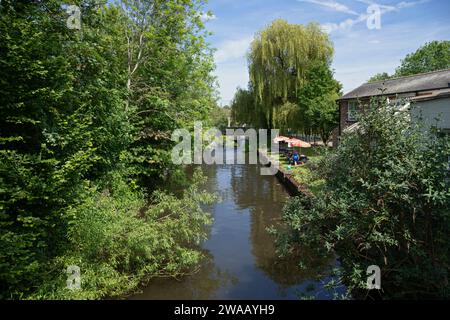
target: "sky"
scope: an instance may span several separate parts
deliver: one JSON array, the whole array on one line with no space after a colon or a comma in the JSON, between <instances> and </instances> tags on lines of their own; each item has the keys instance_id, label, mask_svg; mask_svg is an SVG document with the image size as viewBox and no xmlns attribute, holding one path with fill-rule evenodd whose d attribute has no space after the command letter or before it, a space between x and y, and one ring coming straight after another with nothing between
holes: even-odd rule
<instances>
[{"instance_id":1,"label":"sky","mask_svg":"<svg viewBox=\"0 0 450 320\"><path fill-rule=\"evenodd\" d=\"M344 94L364 83L374 74L385 72L392 74L406 55L413 52L426 43L435 40L450 40L450 0L361 0L210 0L205 9L212 12L211 17L205 17L206 28L214 34L208 40L215 49L216 75L218 80L221 106L229 104L233 97L237 87L246 88L248 83L248 67L246 55L254 35L269 25L273 20L281 18L296 24L319 23L333 42L335 51L332 67L335 73L335 78L342 83ZM368 13L375 13L377 9L381 13L378 25L375 16Z\"/></svg>"}]
</instances>

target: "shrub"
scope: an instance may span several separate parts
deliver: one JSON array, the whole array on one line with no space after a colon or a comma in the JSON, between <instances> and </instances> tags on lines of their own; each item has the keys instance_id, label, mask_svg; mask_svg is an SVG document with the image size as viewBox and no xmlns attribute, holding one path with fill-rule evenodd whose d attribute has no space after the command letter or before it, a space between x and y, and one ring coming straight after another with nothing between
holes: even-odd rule
<instances>
[{"instance_id":1,"label":"shrub","mask_svg":"<svg viewBox=\"0 0 450 320\"><path fill-rule=\"evenodd\" d=\"M66 218L70 221L69 242L66 253L54 259L49 267L50 271L48 279L30 298L59 299L96 299L104 297L115 297L133 291L141 282L153 277L168 276L179 276L187 272L198 263L202 255L197 245L201 240L206 239L206 225L211 223L211 216L202 210L202 205L209 204L215 200L215 196L199 190L200 184L205 181L200 172L196 172L193 183L180 198L166 193L158 192L153 197L151 203L147 205L142 194L132 190L120 177L115 177L109 192L92 189L85 196L82 202L69 210ZM66 268L72 264L81 268L81 290L71 290L66 287Z\"/></svg>"},{"instance_id":2,"label":"shrub","mask_svg":"<svg viewBox=\"0 0 450 320\"><path fill-rule=\"evenodd\" d=\"M379 265L382 271L382 293L385 298L421 298L450 297L450 291L448 287L450 248L450 188L447 169L450 152L450 139L435 132L426 131L411 120L408 111L401 112L374 100L372 106L362 117L357 130L345 136L340 147L321 161L321 175L327 180L320 195L314 199L293 200L284 210L284 219L291 228L287 237L289 245L308 244L322 250L333 251L340 257L344 282L356 298L366 296L366 268L371 265Z\"/></svg>"}]
</instances>

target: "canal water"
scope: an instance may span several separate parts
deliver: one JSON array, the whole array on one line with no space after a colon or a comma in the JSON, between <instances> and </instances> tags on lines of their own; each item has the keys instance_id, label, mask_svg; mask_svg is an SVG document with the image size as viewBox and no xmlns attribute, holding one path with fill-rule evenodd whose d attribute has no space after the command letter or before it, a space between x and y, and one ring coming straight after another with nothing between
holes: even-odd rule
<instances>
[{"instance_id":1,"label":"canal water","mask_svg":"<svg viewBox=\"0 0 450 320\"><path fill-rule=\"evenodd\" d=\"M206 257L199 269L191 275L176 279L154 279L138 294L129 299L299 299L302 294L320 299L332 299L332 293L324 289L324 284L330 280L326 275L335 264L335 259L317 259L309 269L299 268L299 257L294 257L288 260L279 258L275 249L273 237L267 232L267 228L273 226L280 227L282 208L290 196L275 176L261 176L259 165L218 165L203 167L204 174L208 177L207 190L218 193L221 198L220 202L206 209L213 215L214 219L209 238L202 246ZM235 152L231 149L225 152ZM308 254L306 249L303 254Z\"/></svg>"}]
</instances>

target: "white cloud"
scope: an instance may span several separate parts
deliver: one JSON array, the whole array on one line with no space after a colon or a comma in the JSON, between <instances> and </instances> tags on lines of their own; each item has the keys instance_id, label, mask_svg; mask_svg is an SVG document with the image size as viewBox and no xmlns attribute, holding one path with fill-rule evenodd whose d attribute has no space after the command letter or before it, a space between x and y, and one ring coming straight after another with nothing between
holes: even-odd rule
<instances>
[{"instance_id":1,"label":"white cloud","mask_svg":"<svg viewBox=\"0 0 450 320\"><path fill-rule=\"evenodd\" d=\"M245 57L247 51L253 38L252 36L246 36L239 39L225 41L219 45L219 47L215 54L215 59L216 63L223 63L231 60Z\"/></svg>"},{"instance_id":2,"label":"white cloud","mask_svg":"<svg viewBox=\"0 0 450 320\"><path fill-rule=\"evenodd\" d=\"M236 63L226 64L219 64L216 69L215 74L218 79L220 88L221 104L226 105L230 103L233 98L236 91L237 87L247 88L248 83L249 79L248 70L245 63L241 61Z\"/></svg>"},{"instance_id":3,"label":"white cloud","mask_svg":"<svg viewBox=\"0 0 450 320\"><path fill-rule=\"evenodd\" d=\"M222 105L229 104L233 97L237 87L238 86L246 88L249 80L246 59L246 54L250 46L251 41L253 40L253 36L248 35L240 38L224 41L219 45L215 55L216 69L215 73L218 79L220 87L221 103Z\"/></svg>"},{"instance_id":4,"label":"white cloud","mask_svg":"<svg viewBox=\"0 0 450 320\"><path fill-rule=\"evenodd\" d=\"M348 30L356 24L365 20L366 20L366 17L362 17L362 16L357 19L347 19L339 23L326 23L321 25L323 31L327 33L331 33L338 30L342 31L344 30Z\"/></svg>"},{"instance_id":5,"label":"white cloud","mask_svg":"<svg viewBox=\"0 0 450 320\"><path fill-rule=\"evenodd\" d=\"M418 1L411 1L409 2L403 1L398 4L397 3L397 8L400 9L412 7L417 5L426 3L430 1L431 0L420 0Z\"/></svg>"},{"instance_id":6,"label":"white cloud","mask_svg":"<svg viewBox=\"0 0 450 320\"><path fill-rule=\"evenodd\" d=\"M331 33L335 31L347 31L357 24L367 21L371 15L367 13L360 13L357 18L353 19L347 19L339 23L327 23L322 25L322 29L327 33ZM377 5L379 6L381 15L390 12L395 11L399 11L406 8L410 8L415 6L429 2L431 0L406 1L399 2L398 4L392 6L384 5L378 5L376 2L369 0L356 0L369 5ZM303 0L306 1L317 1L315 0Z\"/></svg>"},{"instance_id":7,"label":"white cloud","mask_svg":"<svg viewBox=\"0 0 450 320\"><path fill-rule=\"evenodd\" d=\"M345 5L335 1L331 0L298 0L296 1L302 2L306 2L326 7L332 10L349 14L354 15L358 15L358 13L352 10Z\"/></svg>"},{"instance_id":8,"label":"white cloud","mask_svg":"<svg viewBox=\"0 0 450 320\"><path fill-rule=\"evenodd\" d=\"M356 0L356 1L369 5L377 5L381 8L387 9L391 11L398 11L402 9L413 7L417 5L423 4L432 1L430 0L426 0L406 1L402 1L394 5L384 5L380 4L375 1L371 0Z\"/></svg>"}]
</instances>

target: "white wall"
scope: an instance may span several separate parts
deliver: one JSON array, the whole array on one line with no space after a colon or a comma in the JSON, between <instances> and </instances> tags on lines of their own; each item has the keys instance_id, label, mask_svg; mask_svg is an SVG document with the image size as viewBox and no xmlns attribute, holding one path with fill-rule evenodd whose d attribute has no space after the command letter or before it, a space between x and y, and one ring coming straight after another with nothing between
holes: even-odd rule
<instances>
[{"instance_id":1,"label":"white wall","mask_svg":"<svg viewBox=\"0 0 450 320\"><path fill-rule=\"evenodd\" d=\"M438 127L444 129L450 129L450 97L445 98L426 101L420 101L412 104L412 113L413 119L419 119L421 116L427 127L434 126L437 124ZM435 121L438 117L439 122Z\"/></svg>"}]
</instances>

